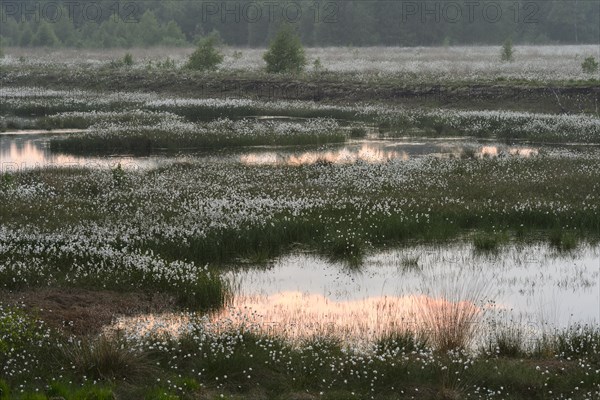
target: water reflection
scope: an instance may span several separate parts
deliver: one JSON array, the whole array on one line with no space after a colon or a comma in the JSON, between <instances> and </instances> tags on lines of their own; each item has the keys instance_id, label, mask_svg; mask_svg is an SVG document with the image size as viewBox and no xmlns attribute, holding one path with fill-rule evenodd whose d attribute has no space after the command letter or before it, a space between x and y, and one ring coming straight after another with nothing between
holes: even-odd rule
<instances>
[{"instance_id":1,"label":"water reflection","mask_svg":"<svg viewBox=\"0 0 600 400\"><path fill-rule=\"evenodd\" d=\"M241 156L240 160L243 164L250 165L288 165L295 166L319 164L353 164L360 161L370 163L381 163L396 159L402 159L407 160L409 156L405 151L386 150L371 144L364 144L357 149L348 147L332 151L312 151L296 154L283 155L272 152L246 154Z\"/></svg>"},{"instance_id":2,"label":"water reflection","mask_svg":"<svg viewBox=\"0 0 600 400\"><path fill-rule=\"evenodd\" d=\"M494 157L498 156L498 147L496 146L484 146L475 154L479 157Z\"/></svg>"},{"instance_id":3,"label":"water reflection","mask_svg":"<svg viewBox=\"0 0 600 400\"><path fill-rule=\"evenodd\" d=\"M511 147L503 148L499 146L482 146L475 154L476 157L481 158L489 157L508 156L506 155L525 157L530 157L538 155L539 153L538 149L523 147Z\"/></svg>"},{"instance_id":4,"label":"water reflection","mask_svg":"<svg viewBox=\"0 0 600 400\"><path fill-rule=\"evenodd\" d=\"M346 300L338 301L321 294L296 291L286 291L264 296L238 296L231 307L213 316L213 324L224 320L237 327L254 327L260 331L270 331L274 334L282 335L293 342L298 342L311 337L327 335L340 338L347 343L355 343L372 342L391 333L398 332L422 332L432 329L431 322L450 325L456 323L456 319L461 315L470 315L472 322L476 322L477 316L482 310L480 306L468 301L450 301L446 298L421 295L391 296L382 296L370 297L358 300Z\"/></svg>"},{"instance_id":5,"label":"water reflection","mask_svg":"<svg viewBox=\"0 0 600 400\"><path fill-rule=\"evenodd\" d=\"M98 168L113 168L120 164L124 169L154 168L160 165L161 161L160 157L141 157L119 156L104 157L88 156L77 156L68 154L51 152L49 148L49 140L55 133L62 134L77 130L61 130L50 133L46 131L27 131L5 132L0 135L0 172L7 172L46 167L75 167Z\"/></svg>"},{"instance_id":6,"label":"water reflection","mask_svg":"<svg viewBox=\"0 0 600 400\"><path fill-rule=\"evenodd\" d=\"M238 297L235 301L233 314L251 315L255 313L264 317L264 321L273 321L285 326L295 323L300 326L306 325L306 321L321 321L327 326L335 326L340 332L358 338L375 337L399 325L423 327L424 314L449 315L444 310L454 310L454 315L462 315L475 307L486 310L490 319L503 317L524 321L531 327L538 327L538 332L548 326L563 327L579 322L600 321L600 299L598 283L600 278L599 248L585 247L579 254L561 255L546 246L513 247L498 256L480 256L469 245L455 245L446 247L418 246L401 251L395 250L370 256L361 271L353 273L315 257L304 255L289 256L276 262L270 270L230 272L230 278L235 284ZM407 267L406 259L418 259L418 266ZM223 315L231 319L231 310ZM435 311L436 303L443 309Z\"/></svg>"},{"instance_id":7,"label":"water reflection","mask_svg":"<svg viewBox=\"0 0 600 400\"><path fill-rule=\"evenodd\" d=\"M304 292L281 292L268 296L238 296L232 305L219 312L200 318L196 314L169 313L158 315L145 315L118 319L107 331L117 330L140 336L151 334L178 336L187 332L200 324L205 332L216 333L236 331L245 331L282 337L292 343L300 343L306 339L325 336L337 338L348 344L363 346L394 333L405 332L427 332L442 326L452 329L461 323L475 324L479 322L484 310L481 306L469 301L455 301L423 295L394 297L374 297L361 300L335 301L323 295Z\"/></svg>"},{"instance_id":8,"label":"water reflection","mask_svg":"<svg viewBox=\"0 0 600 400\"><path fill-rule=\"evenodd\" d=\"M511 155L516 155L526 157L535 156L539 154L539 152L537 149L527 148L512 148L508 150Z\"/></svg>"},{"instance_id":9,"label":"water reflection","mask_svg":"<svg viewBox=\"0 0 600 400\"><path fill-rule=\"evenodd\" d=\"M68 134L78 130L63 130L59 131L25 131L5 132L0 134L0 166L3 171L37 168L51 166L75 166L97 168L113 168L119 164L124 168L153 168L165 163L179 160L185 157L188 162L190 158L202 160L233 162L240 162L247 165L286 165L295 166L319 164L353 164L359 162L375 164L393 161L405 161L409 159L428 155L444 158L473 157L480 158L506 155L524 157L538 155L538 149L524 147L492 145L480 145L468 140L391 140L363 140L340 145L331 145L326 148L310 147L302 151L287 147L273 147L278 150L268 150L264 151L231 149L217 154L196 151L177 154L158 153L143 157L135 157L124 155L103 157L79 155L51 152L49 148L49 140L57 134Z\"/></svg>"},{"instance_id":10,"label":"water reflection","mask_svg":"<svg viewBox=\"0 0 600 400\"><path fill-rule=\"evenodd\" d=\"M295 166L321 164L353 164L359 162L377 164L397 160L402 162L412 158L428 155L443 158L454 158L473 157L477 158L507 156L531 157L539 153L537 149L522 147L494 146L487 145L479 147L469 142L459 143L433 142L418 142L404 141L400 142L380 141L362 141L364 142L349 144L337 149L315 150L300 152L273 151L253 152L241 155L240 162L246 165L284 165Z\"/></svg>"},{"instance_id":11,"label":"water reflection","mask_svg":"<svg viewBox=\"0 0 600 400\"><path fill-rule=\"evenodd\" d=\"M468 245L456 244L443 247L422 245L379 253L368 257L363 269L353 272L312 255L296 254L283 257L266 269L233 270L225 275L233 284L235 295L231 306L207 318L204 322L207 330L246 329L279 335L294 341L320 334L337 336L348 343L362 343L371 341L389 332L409 330L426 331L436 324L450 326L465 317L484 333L503 321L520 321L528 334L538 335L550 328L563 328L575 323L596 323L600 322L599 265L600 247L584 247L577 253L563 255L544 245L514 246L495 256L481 256ZM185 331L195 316L176 314L143 316L121 320L118 326L123 329L135 328L130 332L163 332L178 333ZM418 266L407 267L406 259L418 259Z\"/></svg>"}]
</instances>

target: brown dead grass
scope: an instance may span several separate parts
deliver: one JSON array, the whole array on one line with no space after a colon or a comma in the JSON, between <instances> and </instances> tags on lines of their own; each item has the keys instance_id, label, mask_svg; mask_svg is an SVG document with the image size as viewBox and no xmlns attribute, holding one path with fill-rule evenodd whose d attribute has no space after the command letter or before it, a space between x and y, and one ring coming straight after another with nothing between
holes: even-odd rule
<instances>
[{"instance_id":1,"label":"brown dead grass","mask_svg":"<svg viewBox=\"0 0 600 400\"><path fill-rule=\"evenodd\" d=\"M104 326L109 325L118 316L130 316L139 314L172 311L176 309L175 299L168 295L156 293L152 294L134 292L130 293L120 293L107 290L100 291L71 288L44 288L11 292L0 290L0 301L6 304L19 305L24 305L25 309L45 322L51 327L61 329L67 333L83 336L98 334Z\"/></svg>"}]
</instances>

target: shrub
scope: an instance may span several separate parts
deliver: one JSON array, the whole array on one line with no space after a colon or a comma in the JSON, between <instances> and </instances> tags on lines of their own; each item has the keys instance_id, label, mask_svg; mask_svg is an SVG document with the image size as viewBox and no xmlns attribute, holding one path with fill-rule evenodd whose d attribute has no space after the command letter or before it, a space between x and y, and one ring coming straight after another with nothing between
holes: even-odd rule
<instances>
[{"instance_id":1,"label":"shrub","mask_svg":"<svg viewBox=\"0 0 600 400\"><path fill-rule=\"evenodd\" d=\"M205 71L216 70L219 64L221 64L224 58L217 48L217 36L211 35L200 40L197 49L192 53L186 66L189 69L201 71Z\"/></svg>"},{"instance_id":2,"label":"shrub","mask_svg":"<svg viewBox=\"0 0 600 400\"><path fill-rule=\"evenodd\" d=\"M167 57L163 62L159 61L156 63L156 67L159 69L164 69L166 70L175 69L176 67L175 61L169 57Z\"/></svg>"},{"instance_id":3,"label":"shrub","mask_svg":"<svg viewBox=\"0 0 600 400\"><path fill-rule=\"evenodd\" d=\"M132 66L134 63L132 55L130 53L126 53L122 60L122 64L125 66Z\"/></svg>"},{"instance_id":4,"label":"shrub","mask_svg":"<svg viewBox=\"0 0 600 400\"><path fill-rule=\"evenodd\" d=\"M111 60L109 64L110 69L111 68L116 68L114 69L125 67L131 67L134 63L133 57L130 53L126 53L122 58L115 60Z\"/></svg>"},{"instance_id":5,"label":"shrub","mask_svg":"<svg viewBox=\"0 0 600 400\"><path fill-rule=\"evenodd\" d=\"M599 65L598 63L593 56L589 56L591 57L586 58L582 64L582 69L585 73L592 74L598 71Z\"/></svg>"},{"instance_id":6,"label":"shrub","mask_svg":"<svg viewBox=\"0 0 600 400\"><path fill-rule=\"evenodd\" d=\"M306 60L305 53L299 38L290 26L287 25L278 31L276 36L271 43L269 48L263 57L267 64L267 72L272 73L282 73L287 72L300 73L306 64Z\"/></svg>"},{"instance_id":7,"label":"shrub","mask_svg":"<svg viewBox=\"0 0 600 400\"><path fill-rule=\"evenodd\" d=\"M121 163L119 163L116 168L112 169L112 173L113 179L116 185L118 186L122 184L126 178L126 174L121 165Z\"/></svg>"},{"instance_id":8,"label":"shrub","mask_svg":"<svg viewBox=\"0 0 600 400\"><path fill-rule=\"evenodd\" d=\"M501 54L501 60L505 62L512 62L514 59L514 51L512 41L511 39L507 39L504 43L502 47Z\"/></svg>"}]
</instances>

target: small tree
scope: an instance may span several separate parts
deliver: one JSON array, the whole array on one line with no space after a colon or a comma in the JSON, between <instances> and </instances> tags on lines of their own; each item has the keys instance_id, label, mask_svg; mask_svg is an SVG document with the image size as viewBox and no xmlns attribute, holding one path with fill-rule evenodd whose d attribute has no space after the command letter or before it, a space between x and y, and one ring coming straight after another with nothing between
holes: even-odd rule
<instances>
[{"instance_id":1,"label":"small tree","mask_svg":"<svg viewBox=\"0 0 600 400\"><path fill-rule=\"evenodd\" d=\"M306 64L306 60L305 53L299 38L290 26L287 25L280 29L271 43L269 49L263 56L267 64L267 72L272 73L280 73L287 72L300 73Z\"/></svg>"},{"instance_id":2,"label":"small tree","mask_svg":"<svg viewBox=\"0 0 600 400\"><path fill-rule=\"evenodd\" d=\"M319 57L318 57L314 60L313 65L313 67L314 73L319 74L323 72L323 66Z\"/></svg>"},{"instance_id":3,"label":"small tree","mask_svg":"<svg viewBox=\"0 0 600 400\"><path fill-rule=\"evenodd\" d=\"M593 56L589 56L591 57L586 58L582 64L582 69L585 73L592 74L598 71L599 67L598 63Z\"/></svg>"},{"instance_id":4,"label":"small tree","mask_svg":"<svg viewBox=\"0 0 600 400\"><path fill-rule=\"evenodd\" d=\"M512 41L509 37L504 43L502 47L501 54L501 60L505 62L512 62L514 59L514 51Z\"/></svg>"},{"instance_id":5,"label":"small tree","mask_svg":"<svg viewBox=\"0 0 600 400\"><path fill-rule=\"evenodd\" d=\"M190 57L186 66L186 68L202 71L215 70L222 62L224 58L222 54L217 49L217 38L213 35L200 39L197 49L194 52Z\"/></svg>"},{"instance_id":6,"label":"small tree","mask_svg":"<svg viewBox=\"0 0 600 400\"><path fill-rule=\"evenodd\" d=\"M32 44L35 46L49 46L47 47L55 46L59 41L51 25L46 22L42 22L40 25L36 34L33 38Z\"/></svg>"}]
</instances>

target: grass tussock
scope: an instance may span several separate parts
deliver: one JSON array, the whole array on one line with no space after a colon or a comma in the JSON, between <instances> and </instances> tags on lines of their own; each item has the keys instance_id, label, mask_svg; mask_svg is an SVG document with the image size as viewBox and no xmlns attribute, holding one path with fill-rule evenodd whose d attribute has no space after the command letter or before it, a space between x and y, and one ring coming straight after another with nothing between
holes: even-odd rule
<instances>
[{"instance_id":1,"label":"grass tussock","mask_svg":"<svg viewBox=\"0 0 600 400\"><path fill-rule=\"evenodd\" d=\"M556 249L561 252L568 252L572 251L576 249L579 243L579 238L575 233L567 231L559 230L554 230L550 232L549 239L550 245Z\"/></svg>"},{"instance_id":2,"label":"grass tussock","mask_svg":"<svg viewBox=\"0 0 600 400\"><path fill-rule=\"evenodd\" d=\"M133 383L148 380L157 375L158 370L155 364L146 353L132 348L129 343L121 338L101 336L94 339L85 338L75 343L64 345L63 356L73 367L76 373L96 380L115 381L122 381Z\"/></svg>"},{"instance_id":3,"label":"grass tussock","mask_svg":"<svg viewBox=\"0 0 600 400\"><path fill-rule=\"evenodd\" d=\"M501 245L508 243L509 239L507 233L501 233L477 232L473 237L473 244L475 251L483 253L492 253L496 252L500 249Z\"/></svg>"},{"instance_id":4,"label":"grass tussock","mask_svg":"<svg viewBox=\"0 0 600 400\"><path fill-rule=\"evenodd\" d=\"M400 261L400 265L403 271L416 271L421 269L421 266L419 264L420 255L416 256L403 256L401 260Z\"/></svg>"},{"instance_id":5,"label":"grass tussock","mask_svg":"<svg viewBox=\"0 0 600 400\"><path fill-rule=\"evenodd\" d=\"M426 350L429 346L428 339L426 332L420 331L415 331L408 329L401 330L398 330L386 333L375 342L375 353L384 354L390 352L397 352L409 353Z\"/></svg>"},{"instance_id":6,"label":"grass tussock","mask_svg":"<svg viewBox=\"0 0 600 400\"><path fill-rule=\"evenodd\" d=\"M453 276L442 282L438 282L436 289L426 291L427 295L417 299L419 314L427 340L437 351L444 352L452 350L469 348L475 337L485 312L484 306L487 293L485 283L465 276Z\"/></svg>"},{"instance_id":7,"label":"grass tussock","mask_svg":"<svg viewBox=\"0 0 600 400\"><path fill-rule=\"evenodd\" d=\"M514 323L500 326L495 326L491 331L487 333L487 339L485 345L480 349L481 353L488 356L499 357L518 358L526 356L528 351L526 340L527 336L522 325Z\"/></svg>"}]
</instances>

